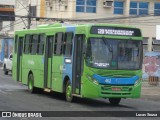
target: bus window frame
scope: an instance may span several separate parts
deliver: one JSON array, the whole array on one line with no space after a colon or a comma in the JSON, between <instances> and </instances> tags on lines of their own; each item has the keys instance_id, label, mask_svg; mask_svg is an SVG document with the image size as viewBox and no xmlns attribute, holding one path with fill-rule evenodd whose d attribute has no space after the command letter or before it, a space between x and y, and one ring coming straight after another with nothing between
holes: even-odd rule
<instances>
[{"instance_id":1,"label":"bus window frame","mask_svg":"<svg viewBox=\"0 0 160 120\"><path fill-rule=\"evenodd\" d=\"M46 42L46 34L45 33L40 33L40 34L38 34L39 37L38 37L37 55L44 55L45 45L47 45L45 43ZM40 52L40 43L41 43L40 40L42 34L44 38L44 40L43 40L43 46L42 47L43 49L41 50L41 52ZM40 54L41 53L41 54Z\"/></svg>"},{"instance_id":2,"label":"bus window frame","mask_svg":"<svg viewBox=\"0 0 160 120\"><path fill-rule=\"evenodd\" d=\"M32 48L32 47L35 48L33 47L35 44L33 45L34 42L31 41L33 41L33 37L36 36L37 36L37 40L36 44L38 44L36 45L38 48L38 45L39 34L32 34L31 37L30 42L31 40L30 47L30 54L32 55L36 55L37 53L37 47L35 52L34 50L34 54Z\"/></svg>"},{"instance_id":3,"label":"bus window frame","mask_svg":"<svg viewBox=\"0 0 160 120\"><path fill-rule=\"evenodd\" d=\"M52 38L52 42L51 49L52 49L49 53L48 51L48 57L50 57L51 58L54 52L53 50L54 50L54 46L53 48L54 44L53 44L55 40L55 35L46 35L46 40L45 38L46 41L50 38ZM46 42L45 43L45 47L47 47L46 44ZM45 49L46 49L47 48L45 48ZM50 52L51 52L51 53L50 54Z\"/></svg>"},{"instance_id":4,"label":"bus window frame","mask_svg":"<svg viewBox=\"0 0 160 120\"><path fill-rule=\"evenodd\" d=\"M30 41L31 37L30 39L31 35L33 34L25 34L24 39L25 37L24 41L23 52L23 54L30 54ZM26 45L27 47L26 42L26 36L29 35L30 36L29 38L28 49L26 53Z\"/></svg>"},{"instance_id":5,"label":"bus window frame","mask_svg":"<svg viewBox=\"0 0 160 120\"><path fill-rule=\"evenodd\" d=\"M72 32L65 32L63 41L62 54L66 57L71 57L72 56L73 42L74 36L74 32L70 31ZM67 42L67 34L70 33L72 34L71 39L71 44L69 43L71 46L70 50L70 54L66 54L67 46L68 45Z\"/></svg>"},{"instance_id":6,"label":"bus window frame","mask_svg":"<svg viewBox=\"0 0 160 120\"><path fill-rule=\"evenodd\" d=\"M54 43L53 47L54 45L53 54L55 56L61 56L63 53L63 46L64 36L64 32L58 32L56 34L55 32ZM62 33L61 45L60 43L61 46L60 51L61 52L57 54L57 48L58 50L57 45L56 39L57 39L57 34L60 34L58 33ZM57 41L58 41L59 40L57 40ZM56 44L55 45L55 43L56 43ZM56 46L57 47L55 47L55 46ZM55 49L56 48L56 51Z\"/></svg>"},{"instance_id":7,"label":"bus window frame","mask_svg":"<svg viewBox=\"0 0 160 120\"><path fill-rule=\"evenodd\" d=\"M14 43L14 53L17 53L17 40L18 42L17 38L18 40L18 35L16 33Z\"/></svg>"}]
</instances>

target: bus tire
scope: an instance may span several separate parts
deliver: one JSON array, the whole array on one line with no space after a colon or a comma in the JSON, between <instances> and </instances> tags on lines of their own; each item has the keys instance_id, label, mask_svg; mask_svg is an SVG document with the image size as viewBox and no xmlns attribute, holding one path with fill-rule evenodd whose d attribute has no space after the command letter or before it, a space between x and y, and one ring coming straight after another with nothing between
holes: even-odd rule
<instances>
[{"instance_id":1,"label":"bus tire","mask_svg":"<svg viewBox=\"0 0 160 120\"><path fill-rule=\"evenodd\" d=\"M118 105L120 103L121 99L122 98L109 98L109 100L110 104L114 105Z\"/></svg>"},{"instance_id":2,"label":"bus tire","mask_svg":"<svg viewBox=\"0 0 160 120\"><path fill-rule=\"evenodd\" d=\"M36 88L34 86L34 78L33 74L29 74L28 81L28 91L31 93L35 93L36 92Z\"/></svg>"},{"instance_id":3,"label":"bus tire","mask_svg":"<svg viewBox=\"0 0 160 120\"><path fill-rule=\"evenodd\" d=\"M8 75L8 72L6 68L6 65L4 65L4 69L3 67L4 73L6 75Z\"/></svg>"},{"instance_id":4,"label":"bus tire","mask_svg":"<svg viewBox=\"0 0 160 120\"><path fill-rule=\"evenodd\" d=\"M67 102L72 102L73 101L72 90L71 84L69 80L67 81L65 87L66 85L65 90L65 97Z\"/></svg>"}]
</instances>

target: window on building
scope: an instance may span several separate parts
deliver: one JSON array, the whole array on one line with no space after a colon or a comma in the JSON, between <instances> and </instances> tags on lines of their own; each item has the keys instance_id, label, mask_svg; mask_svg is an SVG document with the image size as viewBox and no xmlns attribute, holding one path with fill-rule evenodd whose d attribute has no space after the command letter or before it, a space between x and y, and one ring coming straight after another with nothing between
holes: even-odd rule
<instances>
[{"instance_id":1,"label":"window on building","mask_svg":"<svg viewBox=\"0 0 160 120\"><path fill-rule=\"evenodd\" d=\"M159 16L160 16L160 2L158 2L154 4L154 15Z\"/></svg>"},{"instance_id":2,"label":"window on building","mask_svg":"<svg viewBox=\"0 0 160 120\"><path fill-rule=\"evenodd\" d=\"M114 14L123 14L124 6L124 2L119 1L115 1L114 4Z\"/></svg>"},{"instance_id":3,"label":"window on building","mask_svg":"<svg viewBox=\"0 0 160 120\"><path fill-rule=\"evenodd\" d=\"M156 40L156 38L152 38L152 50L155 51L160 51L160 40Z\"/></svg>"},{"instance_id":4,"label":"window on building","mask_svg":"<svg viewBox=\"0 0 160 120\"><path fill-rule=\"evenodd\" d=\"M31 6L31 12L30 12L32 16L36 17L37 15L37 7L35 6Z\"/></svg>"},{"instance_id":5,"label":"window on building","mask_svg":"<svg viewBox=\"0 0 160 120\"><path fill-rule=\"evenodd\" d=\"M97 2L96 4L97 0L76 0L76 12L80 12L91 13L96 13L96 6Z\"/></svg>"},{"instance_id":6,"label":"window on building","mask_svg":"<svg viewBox=\"0 0 160 120\"><path fill-rule=\"evenodd\" d=\"M148 13L149 3L147 2L130 2L130 15L148 15Z\"/></svg>"},{"instance_id":7,"label":"window on building","mask_svg":"<svg viewBox=\"0 0 160 120\"><path fill-rule=\"evenodd\" d=\"M143 51L144 53L148 51L148 42L149 38L148 37L144 37L143 40Z\"/></svg>"}]
</instances>

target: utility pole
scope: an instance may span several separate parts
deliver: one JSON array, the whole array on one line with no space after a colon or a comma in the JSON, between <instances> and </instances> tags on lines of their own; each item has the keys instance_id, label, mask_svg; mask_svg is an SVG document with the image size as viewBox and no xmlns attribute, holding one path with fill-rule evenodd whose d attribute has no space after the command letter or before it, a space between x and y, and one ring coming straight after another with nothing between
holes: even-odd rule
<instances>
[{"instance_id":1,"label":"utility pole","mask_svg":"<svg viewBox=\"0 0 160 120\"><path fill-rule=\"evenodd\" d=\"M29 2L29 6L28 17L28 24L27 28L30 29L31 23L31 4Z\"/></svg>"},{"instance_id":2,"label":"utility pole","mask_svg":"<svg viewBox=\"0 0 160 120\"><path fill-rule=\"evenodd\" d=\"M0 32L2 30L3 26L3 21L0 21Z\"/></svg>"}]
</instances>

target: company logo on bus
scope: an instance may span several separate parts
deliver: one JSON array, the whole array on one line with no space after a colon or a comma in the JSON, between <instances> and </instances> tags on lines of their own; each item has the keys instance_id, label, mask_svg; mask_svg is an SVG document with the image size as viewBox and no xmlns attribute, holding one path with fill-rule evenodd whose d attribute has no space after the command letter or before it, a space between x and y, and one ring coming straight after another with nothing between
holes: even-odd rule
<instances>
[{"instance_id":1,"label":"company logo on bus","mask_svg":"<svg viewBox=\"0 0 160 120\"><path fill-rule=\"evenodd\" d=\"M111 79L108 79L108 78L104 81L107 83L111 83Z\"/></svg>"}]
</instances>

